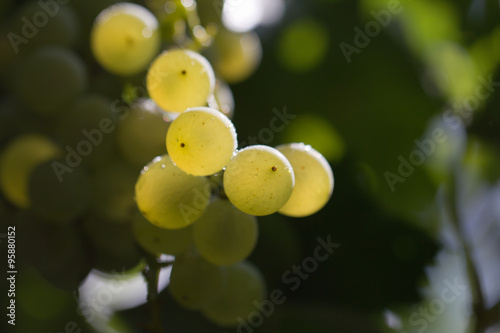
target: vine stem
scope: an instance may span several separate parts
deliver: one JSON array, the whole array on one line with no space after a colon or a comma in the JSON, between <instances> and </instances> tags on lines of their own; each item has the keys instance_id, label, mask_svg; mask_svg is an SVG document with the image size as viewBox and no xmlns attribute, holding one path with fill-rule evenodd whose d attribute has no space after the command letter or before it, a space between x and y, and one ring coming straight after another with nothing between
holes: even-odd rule
<instances>
[{"instance_id":1,"label":"vine stem","mask_svg":"<svg viewBox=\"0 0 500 333\"><path fill-rule=\"evenodd\" d=\"M458 240L461 245L466 262L466 266L470 285L472 290L472 308L475 316L474 333L483 333L489 325L486 325L485 315L486 313L483 289L481 285L479 276L471 251L471 243L473 242L467 240L463 231L463 226L458 209L458 197L457 192L459 177L459 172L458 168L454 168L449 187L447 196L451 220L455 229Z\"/></svg>"},{"instance_id":2,"label":"vine stem","mask_svg":"<svg viewBox=\"0 0 500 333\"><path fill-rule=\"evenodd\" d=\"M149 306L150 312L150 321L147 326L148 330L147 331L151 333L162 333L163 331L161 322L160 317L160 304L158 296L158 285L159 275L160 271L163 266L160 262L159 264L157 257L150 255L146 255L147 266L143 271L143 275L147 283L147 301Z\"/></svg>"}]
</instances>

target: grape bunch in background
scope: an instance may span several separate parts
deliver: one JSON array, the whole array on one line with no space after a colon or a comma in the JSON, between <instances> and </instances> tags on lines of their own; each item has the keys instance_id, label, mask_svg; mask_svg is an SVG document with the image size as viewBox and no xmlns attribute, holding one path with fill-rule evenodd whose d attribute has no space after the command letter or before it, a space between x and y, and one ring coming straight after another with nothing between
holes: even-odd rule
<instances>
[{"instance_id":1,"label":"grape bunch in background","mask_svg":"<svg viewBox=\"0 0 500 333\"><path fill-rule=\"evenodd\" d=\"M92 25L85 50L74 51L70 31L72 13L70 6L61 8L57 22L61 36L40 35L36 43L17 44L22 54L0 62L6 68L7 63L18 74L5 76L9 97L2 99L1 125L9 123L0 133L0 186L3 196L1 210L12 217L19 229L19 242L36 244L18 254L27 263L34 266L45 279L59 288L75 291L92 268L104 271L145 268L162 254L175 255L168 290L178 304L188 309L201 311L206 318L221 326L234 326L254 310L254 302L266 298L264 281L257 267L245 260L254 249L258 236L257 217L277 213L293 217L304 217L318 212L330 199L334 184L332 168L321 154L305 143L291 143L274 147L255 145L238 149L237 132L231 120L234 112L234 101L228 84L244 80L254 71L260 60L260 41L253 32L235 33L224 29L214 9L206 10L207 2L164 1L145 1L148 8L132 3L117 3L101 11ZM20 17L35 11L35 2L20 9ZM124 93L117 101L116 91Z\"/></svg>"}]
</instances>

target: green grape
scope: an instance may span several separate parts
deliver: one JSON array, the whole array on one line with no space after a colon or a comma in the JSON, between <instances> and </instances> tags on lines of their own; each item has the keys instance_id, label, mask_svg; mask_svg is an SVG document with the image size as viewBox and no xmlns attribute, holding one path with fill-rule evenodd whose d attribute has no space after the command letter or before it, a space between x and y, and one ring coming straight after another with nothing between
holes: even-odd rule
<instances>
[{"instance_id":1,"label":"green grape","mask_svg":"<svg viewBox=\"0 0 500 333\"><path fill-rule=\"evenodd\" d=\"M187 174L176 166L168 155L164 155L156 158L143 169L137 181L135 188L135 197L137 205L144 216L147 220L157 226L168 229L177 229L185 227L197 220L203 213L208 203L211 193L211 185L206 177L200 177Z\"/></svg>"},{"instance_id":2,"label":"green grape","mask_svg":"<svg viewBox=\"0 0 500 333\"><path fill-rule=\"evenodd\" d=\"M31 203L31 210L38 216L55 223L68 223L81 214L87 207L90 200L90 188L87 175L83 167L75 168L62 179L57 174L54 170L54 162L64 163L64 161L59 160L51 160L36 167L32 173L29 182L29 199Z\"/></svg>"},{"instance_id":3,"label":"green grape","mask_svg":"<svg viewBox=\"0 0 500 333\"><path fill-rule=\"evenodd\" d=\"M64 5L60 5L55 1L29 1L11 16L9 24L9 33L7 36L15 53L25 54L43 46L52 46L71 47L75 45L79 32L79 21L75 12L71 6Z\"/></svg>"},{"instance_id":4,"label":"green grape","mask_svg":"<svg viewBox=\"0 0 500 333\"><path fill-rule=\"evenodd\" d=\"M139 212L133 216L133 230L135 238L139 245L148 252L154 255L164 254L177 255L186 251L192 243L192 225L179 229L173 229L175 230L160 228L147 221Z\"/></svg>"},{"instance_id":5,"label":"green grape","mask_svg":"<svg viewBox=\"0 0 500 333\"><path fill-rule=\"evenodd\" d=\"M147 100L133 105L128 116L121 121L117 128L117 141L118 147L124 158L132 165L141 168L157 156L162 155L166 152L165 143L165 138L170 124L167 120L164 112L157 109L152 101Z\"/></svg>"},{"instance_id":6,"label":"green grape","mask_svg":"<svg viewBox=\"0 0 500 333\"><path fill-rule=\"evenodd\" d=\"M287 202L278 212L285 215L295 217L302 217L312 215L324 207L329 200L332 194L334 186L334 179L332 170L327 160L317 151L310 146L303 143L290 143L276 147L290 162L293 168L295 176L295 185L293 189L292 194Z\"/></svg>"},{"instance_id":7,"label":"green grape","mask_svg":"<svg viewBox=\"0 0 500 333\"><path fill-rule=\"evenodd\" d=\"M166 137L166 143L168 154L176 165L181 169L187 173L200 176L213 174L221 170L229 162L237 147L236 131L231 121L223 114L219 111L205 107L200 107L187 110L178 116L171 124Z\"/></svg>"},{"instance_id":8,"label":"green grape","mask_svg":"<svg viewBox=\"0 0 500 333\"><path fill-rule=\"evenodd\" d=\"M13 93L17 100L30 110L38 114L46 116L57 116L66 111L69 104L79 96L86 89L87 79L85 65L77 55L69 50L58 47L46 47L38 49L18 63L16 75L13 79L12 87Z\"/></svg>"},{"instance_id":9,"label":"green grape","mask_svg":"<svg viewBox=\"0 0 500 333\"><path fill-rule=\"evenodd\" d=\"M231 265L247 258L255 247L258 236L258 225L255 217L242 212L236 208L228 201L224 199L218 199L211 202L202 216L194 225L193 230L194 242L200 254L208 261L218 265Z\"/></svg>"},{"instance_id":10,"label":"green grape","mask_svg":"<svg viewBox=\"0 0 500 333\"><path fill-rule=\"evenodd\" d=\"M257 311L254 302L260 303L265 298L265 285L264 280L259 270L252 264L248 262L241 262L234 265L226 267L227 273L227 285L222 294L218 299L202 308L203 315L216 324L222 326L228 327L238 325L238 318L246 320L252 312Z\"/></svg>"},{"instance_id":11,"label":"green grape","mask_svg":"<svg viewBox=\"0 0 500 333\"><path fill-rule=\"evenodd\" d=\"M248 214L260 216L272 214L280 209L287 201L291 195L294 184L294 170L285 156L274 148L262 145L255 145L246 147L237 153L226 167L223 178L224 191L230 201L239 209Z\"/></svg>"},{"instance_id":12,"label":"green grape","mask_svg":"<svg viewBox=\"0 0 500 333\"><path fill-rule=\"evenodd\" d=\"M216 82L214 93L214 97L219 107L221 112L225 114L229 119L232 119L234 115L235 104L233 95L231 90L228 84L223 81L219 79Z\"/></svg>"},{"instance_id":13,"label":"green grape","mask_svg":"<svg viewBox=\"0 0 500 333\"><path fill-rule=\"evenodd\" d=\"M37 133L45 135L52 135L54 126L41 117L34 115L25 109L17 102L8 98L0 100L0 145L2 146L7 143L8 140L25 133Z\"/></svg>"},{"instance_id":14,"label":"green grape","mask_svg":"<svg viewBox=\"0 0 500 333\"><path fill-rule=\"evenodd\" d=\"M138 176L138 172L127 164L119 160L111 160L95 170L91 177L92 189L92 199L90 204L90 208L94 213L107 219L111 222L127 222L135 211L136 205L134 201L134 186Z\"/></svg>"},{"instance_id":15,"label":"green grape","mask_svg":"<svg viewBox=\"0 0 500 333\"><path fill-rule=\"evenodd\" d=\"M166 111L175 112L182 112L189 108L206 105L208 97L213 94L215 83L215 75L209 62L202 56L195 52L188 50L175 49L163 52L154 60L149 69L147 75L147 88L150 96L160 107Z\"/></svg>"},{"instance_id":16,"label":"green grape","mask_svg":"<svg viewBox=\"0 0 500 333\"><path fill-rule=\"evenodd\" d=\"M116 141L115 134L117 118L111 107L111 101L99 95L86 95L77 101L59 122L56 127L56 131L65 146L67 163L73 165L78 165L82 162L89 166L101 165L103 161L107 162L109 156L113 154L116 147Z\"/></svg>"},{"instance_id":17,"label":"green grape","mask_svg":"<svg viewBox=\"0 0 500 333\"><path fill-rule=\"evenodd\" d=\"M83 223L84 232L92 245L92 249L95 256L94 268L106 272L128 270L135 268L141 263L141 254L136 244L132 229L131 223L124 223L118 224L91 214L86 217Z\"/></svg>"},{"instance_id":18,"label":"green grape","mask_svg":"<svg viewBox=\"0 0 500 333\"><path fill-rule=\"evenodd\" d=\"M262 47L258 36L255 32L236 33L225 30L221 30L216 36L214 45L215 49L212 54L211 58L214 70L223 79L229 83L237 83L246 79L255 72L261 61L262 55Z\"/></svg>"},{"instance_id":19,"label":"green grape","mask_svg":"<svg viewBox=\"0 0 500 333\"><path fill-rule=\"evenodd\" d=\"M19 274L19 278L16 282L16 302L19 307L24 313L29 314L30 318L53 318L65 312L70 307L76 305L71 293L60 290L46 280L37 270L32 267L23 267L22 274Z\"/></svg>"},{"instance_id":20,"label":"green grape","mask_svg":"<svg viewBox=\"0 0 500 333\"><path fill-rule=\"evenodd\" d=\"M29 208L30 202L28 192L28 186L30 177L33 171L39 164L57 157L61 155L61 150L56 144L46 137L36 134L25 134L15 138L5 147L0 159L0 187L5 197L12 203L20 208Z\"/></svg>"},{"instance_id":21,"label":"green grape","mask_svg":"<svg viewBox=\"0 0 500 333\"><path fill-rule=\"evenodd\" d=\"M19 262L24 264L33 265L44 278L53 285L61 289L72 291L76 290L81 281L84 279L90 270L90 260L87 252L80 237L79 230L73 225L55 225L47 223L44 219L37 217L26 211L19 211L15 216L14 220L16 227L16 243L21 246L16 247L16 256Z\"/></svg>"},{"instance_id":22,"label":"green grape","mask_svg":"<svg viewBox=\"0 0 500 333\"><path fill-rule=\"evenodd\" d=\"M113 73L123 75L132 75L146 69L150 62L159 51L160 47L160 34L158 30L159 25L155 16L147 9L139 5L132 3L122 2L111 6L100 13L97 17L91 32L91 49L97 61L107 70Z\"/></svg>"},{"instance_id":23,"label":"green grape","mask_svg":"<svg viewBox=\"0 0 500 333\"><path fill-rule=\"evenodd\" d=\"M206 261L199 256L187 255L177 257L172 267L170 282L168 289L173 298L183 307L192 310L201 308L214 301L221 296L226 285L226 271L224 267L217 266Z\"/></svg>"}]
</instances>

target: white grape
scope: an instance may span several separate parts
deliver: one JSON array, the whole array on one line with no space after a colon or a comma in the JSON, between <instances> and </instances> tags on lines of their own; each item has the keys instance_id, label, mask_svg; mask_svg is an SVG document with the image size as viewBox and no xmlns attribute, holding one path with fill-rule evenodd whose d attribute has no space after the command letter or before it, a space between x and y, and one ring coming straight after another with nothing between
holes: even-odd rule
<instances>
[{"instance_id":1,"label":"white grape","mask_svg":"<svg viewBox=\"0 0 500 333\"><path fill-rule=\"evenodd\" d=\"M166 111L175 112L182 112L189 108L201 106L206 106L208 97L213 94L215 83L215 75L209 62L204 57L197 53L189 50L174 49L162 53L154 60L149 69L147 75L147 88L150 96L160 107Z\"/></svg>"},{"instance_id":2,"label":"white grape","mask_svg":"<svg viewBox=\"0 0 500 333\"><path fill-rule=\"evenodd\" d=\"M284 155L274 148L262 145L256 145L244 148L237 153L226 167L223 180L224 190L229 200L239 209L248 214L260 216L272 214L280 209L288 200L292 192L294 184L294 172L291 165Z\"/></svg>"},{"instance_id":3,"label":"white grape","mask_svg":"<svg viewBox=\"0 0 500 333\"><path fill-rule=\"evenodd\" d=\"M205 107L189 109L178 116L171 124L167 134L166 140L167 150L169 155L177 166L184 171L190 174L197 175L211 175L221 170L229 162L237 147L236 131L231 121L223 114L219 111Z\"/></svg>"},{"instance_id":4,"label":"white grape","mask_svg":"<svg viewBox=\"0 0 500 333\"><path fill-rule=\"evenodd\" d=\"M295 185L290 198L286 204L278 212L287 216L302 217L314 214L326 205L332 195L334 184L334 179L332 170L327 160L317 151L310 146L303 143L290 143L276 147L290 162L294 169L295 177Z\"/></svg>"},{"instance_id":5,"label":"white grape","mask_svg":"<svg viewBox=\"0 0 500 333\"><path fill-rule=\"evenodd\" d=\"M137 4L124 2L115 4L101 12L96 19L91 34L91 49L98 62L107 70L113 73L123 75L131 75L146 69L150 62L158 52L160 47L160 38L159 25L155 16L145 8Z\"/></svg>"},{"instance_id":6,"label":"white grape","mask_svg":"<svg viewBox=\"0 0 500 333\"><path fill-rule=\"evenodd\" d=\"M200 217L208 204L211 192L211 186L207 177L199 177L187 174L176 166L167 154L156 158L144 168L139 177L135 186L135 196L136 202L141 212L148 221L160 227L170 229L178 229L188 226Z\"/></svg>"},{"instance_id":7,"label":"white grape","mask_svg":"<svg viewBox=\"0 0 500 333\"><path fill-rule=\"evenodd\" d=\"M200 254L208 261L218 265L231 265L247 258L255 247L258 236L258 227L257 220L254 216L246 214L235 207L227 200L223 199L218 199L211 202L203 215L193 226L193 232L194 242Z\"/></svg>"}]
</instances>

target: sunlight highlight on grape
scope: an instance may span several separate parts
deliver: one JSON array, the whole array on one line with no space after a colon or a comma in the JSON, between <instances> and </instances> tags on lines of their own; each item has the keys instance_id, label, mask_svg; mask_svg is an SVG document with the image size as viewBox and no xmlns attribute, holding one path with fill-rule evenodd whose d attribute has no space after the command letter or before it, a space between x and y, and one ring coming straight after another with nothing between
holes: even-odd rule
<instances>
[{"instance_id":1,"label":"sunlight highlight on grape","mask_svg":"<svg viewBox=\"0 0 500 333\"><path fill-rule=\"evenodd\" d=\"M248 214L259 216L272 214L280 209L287 201L291 195L294 184L294 172L290 163L283 154L271 147L260 145L245 147L237 153L226 167L223 180L225 193L230 201L239 209Z\"/></svg>"},{"instance_id":2,"label":"sunlight highlight on grape","mask_svg":"<svg viewBox=\"0 0 500 333\"><path fill-rule=\"evenodd\" d=\"M154 60L149 69L147 75L147 88L151 97L160 107L166 111L175 112L182 112L189 108L201 106L205 106L208 98L213 93L215 84L215 75L209 62L201 55L195 52L188 50L174 49L162 53Z\"/></svg>"},{"instance_id":3,"label":"sunlight highlight on grape","mask_svg":"<svg viewBox=\"0 0 500 333\"><path fill-rule=\"evenodd\" d=\"M204 107L189 109L177 117L171 124L167 134L166 141L167 150L169 155L175 164L181 169L189 174L201 176L213 174L221 170L229 161L233 155L237 147L236 131L231 121L220 111Z\"/></svg>"}]
</instances>

